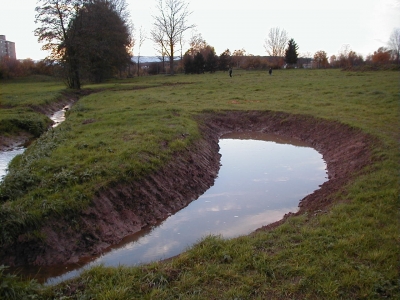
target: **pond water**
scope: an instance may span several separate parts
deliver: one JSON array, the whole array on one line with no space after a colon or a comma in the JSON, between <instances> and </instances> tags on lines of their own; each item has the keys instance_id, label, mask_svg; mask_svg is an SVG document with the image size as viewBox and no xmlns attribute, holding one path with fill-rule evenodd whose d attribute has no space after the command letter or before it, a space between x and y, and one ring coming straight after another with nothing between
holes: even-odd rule
<instances>
[{"instance_id":1,"label":"pond water","mask_svg":"<svg viewBox=\"0 0 400 300\"><path fill-rule=\"evenodd\" d=\"M221 235L225 238L231 238L251 233L258 228L279 220L288 212L296 212L300 200L317 189L327 178L326 165L321 154L307 144L294 140L284 139L280 137L261 133L232 133L221 137L219 142L221 157L221 168L213 186L185 208L156 225L145 228L141 231L126 238L118 245L113 246L103 255L82 261L78 264L46 267L39 269L33 268L27 273L36 274L37 280L51 284L56 283L78 275L84 269L100 263L106 266L133 265L169 258L177 255L209 234Z\"/></svg>"}]
</instances>

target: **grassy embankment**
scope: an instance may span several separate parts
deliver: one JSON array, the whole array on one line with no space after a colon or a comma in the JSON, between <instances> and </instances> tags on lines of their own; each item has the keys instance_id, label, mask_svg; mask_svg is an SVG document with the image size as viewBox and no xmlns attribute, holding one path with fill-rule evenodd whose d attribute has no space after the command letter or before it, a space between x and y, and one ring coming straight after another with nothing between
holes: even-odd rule
<instances>
[{"instance_id":1,"label":"grassy embankment","mask_svg":"<svg viewBox=\"0 0 400 300\"><path fill-rule=\"evenodd\" d=\"M200 136L193 115L209 110L273 110L312 115L318 118L333 119L360 129L376 137L382 142L373 148L374 159L366 172L359 176L340 193L334 196L340 202L326 214L295 217L271 232L259 232L253 236L227 240L216 237L208 237L173 261L148 265L136 268L94 268L73 281L50 288L37 290L38 297L57 297L68 293L69 287L77 287L76 298L111 299L128 299L137 298L160 299L176 298L191 299L253 299L278 298L344 299L398 297L398 224L398 173L399 93L397 72L373 72L357 73L334 70L277 70L272 77L263 72L235 72L233 79L222 73L194 76L146 77L102 85L106 90L83 98L70 111L66 122L42 136L25 154L14 161L9 175L0 189L0 195L3 202L0 213L2 217L1 243L9 242L22 232L31 227L31 239L46 239L36 229L45 217L58 216L73 220L74 213L87 206L96 190L122 181L137 180L167 162L174 152L183 149ZM11 93L16 96L27 89L22 86ZM49 88L45 97L60 92L59 87L53 91ZM189 134L187 139L181 139L182 134Z\"/></svg>"},{"instance_id":2,"label":"grassy embankment","mask_svg":"<svg viewBox=\"0 0 400 300\"><path fill-rule=\"evenodd\" d=\"M0 98L0 107L1 111L0 118L0 132L4 137L12 136L18 133L22 130L30 134L34 137L40 136L47 128L51 121L42 114L34 111L33 107L45 105L54 101L61 95L62 83L54 80L48 77L40 76L26 78L9 81L1 81Z\"/></svg>"}]
</instances>

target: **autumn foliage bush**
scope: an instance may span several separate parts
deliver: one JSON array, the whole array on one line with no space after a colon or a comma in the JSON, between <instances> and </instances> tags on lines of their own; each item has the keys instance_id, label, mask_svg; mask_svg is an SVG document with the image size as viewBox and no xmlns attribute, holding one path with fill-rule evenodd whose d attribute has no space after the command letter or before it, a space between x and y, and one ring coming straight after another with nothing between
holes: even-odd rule
<instances>
[{"instance_id":1,"label":"autumn foliage bush","mask_svg":"<svg viewBox=\"0 0 400 300\"><path fill-rule=\"evenodd\" d=\"M36 62L29 58L22 60L12 59L7 56L0 58L0 79L11 79L20 77L24 77L32 75L54 75L57 67L49 60L41 60Z\"/></svg>"}]
</instances>

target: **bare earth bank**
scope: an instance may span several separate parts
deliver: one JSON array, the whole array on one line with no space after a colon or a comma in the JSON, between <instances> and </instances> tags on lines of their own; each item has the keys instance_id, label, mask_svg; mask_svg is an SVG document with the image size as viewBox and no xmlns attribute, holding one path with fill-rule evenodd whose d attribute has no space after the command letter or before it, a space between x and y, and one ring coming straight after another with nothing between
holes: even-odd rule
<instances>
[{"instance_id":1,"label":"bare earth bank","mask_svg":"<svg viewBox=\"0 0 400 300\"><path fill-rule=\"evenodd\" d=\"M110 246L119 242L123 237L136 232L146 225L152 224L183 208L202 194L213 184L220 166L220 159L218 141L222 134L234 131L255 131L276 134L301 140L309 143L322 154L327 164L329 180L322 185L320 189L300 200L298 215L307 212L318 212L327 210L332 203L332 194L337 192L366 166L371 163L370 145L376 141L361 131L339 123L303 115L292 115L280 112L262 111L229 111L220 113L208 113L197 116L203 138L186 150L176 154L173 159L162 169L150 175L144 180L140 182L121 183L106 190L99 191L93 200L92 205L75 218L79 224L72 227L69 221L55 218L48 221L41 231L46 237L45 241L32 241L23 234L12 245L8 245L0 250L0 264L19 266L24 264L41 265L48 265L77 262L80 258L103 252ZM293 213L289 213L281 220L258 230L268 230L284 222Z\"/></svg>"}]
</instances>

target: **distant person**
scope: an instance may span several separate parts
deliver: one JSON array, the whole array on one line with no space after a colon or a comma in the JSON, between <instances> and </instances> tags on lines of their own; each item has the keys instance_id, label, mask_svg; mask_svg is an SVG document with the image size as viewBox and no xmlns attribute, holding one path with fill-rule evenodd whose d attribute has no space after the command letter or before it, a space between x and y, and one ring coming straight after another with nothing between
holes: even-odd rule
<instances>
[{"instance_id":1,"label":"distant person","mask_svg":"<svg viewBox=\"0 0 400 300\"><path fill-rule=\"evenodd\" d=\"M269 75L272 75L272 68L270 68L269 71Z\"/></svg>"},{"instance_id":2,"label":"distant person","mask_svg":"<svg viewBox=\"0 0 400 300\"><path fill-rule=\"evenodd\" d=\"M230 68L229 71L229 76L232 77L232 68Z\"/></svg>"}]
</instances>

